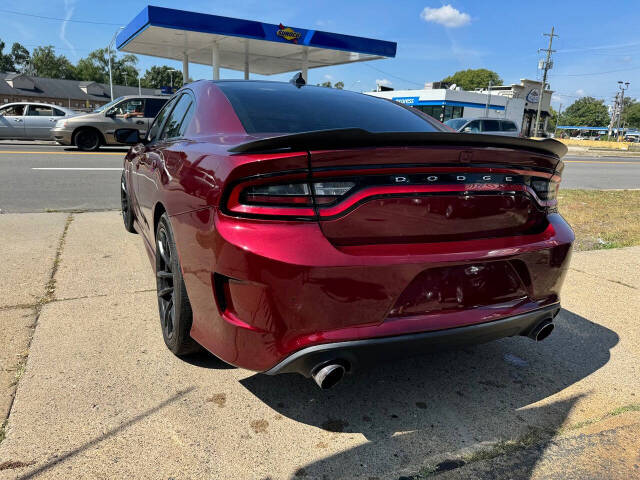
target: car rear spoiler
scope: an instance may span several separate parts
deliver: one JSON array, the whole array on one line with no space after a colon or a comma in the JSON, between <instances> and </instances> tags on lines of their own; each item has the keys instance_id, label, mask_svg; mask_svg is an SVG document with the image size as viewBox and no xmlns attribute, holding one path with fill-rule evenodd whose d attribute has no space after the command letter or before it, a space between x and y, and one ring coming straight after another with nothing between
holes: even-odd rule
<instances>
[{"instance_id":1,"label":"car rear spoiler","mask_svg":"<svg viewBox=\"0 0 640 480\"><path fill-rule=\"evenodd\" d=\"M561 158L567 153L567 147L562 143L552 139L535 140L517 137L449 132L396 132L374 133L358 128L323 130L276 136L254 140L234 146L229 151L233 153L255 153L279 151L320 150L366 147L412 146L445 145L449 146L503 148L525 150Z\"/></svg>"}]
</instances>

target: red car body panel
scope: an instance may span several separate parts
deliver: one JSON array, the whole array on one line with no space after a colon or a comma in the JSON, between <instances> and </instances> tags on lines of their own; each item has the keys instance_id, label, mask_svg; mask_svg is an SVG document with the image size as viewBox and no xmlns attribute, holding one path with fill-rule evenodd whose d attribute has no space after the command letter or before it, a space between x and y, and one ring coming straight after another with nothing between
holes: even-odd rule
<instances>
[{"instance_id":1,"label":"red car body panel","mask_svg":"<svg viewBox=\"0 0 640 480\"><path fill-rule=\"evenodd\" d=\"M193 311L192 337L215 355L231 364L258 371L269 370L291 354L309 346L348 340L385 337L454 328L497 320L557 304L570 256L574 234L561 216L548 209L552 202L541 200L530 186L504 183L505 176L530 175L537 178L559 180L560 160L551 155L505 148L434 146L233 154L228 149L259 137L248 135L228 99L213 82L197 82L188 87L197 100L195 114L183 139L133 147L124 161L127 184L132 185L136 227L144 239L153 266L155 251L155 223L163 210L169 214L185 283ZM251 177L254 183L268 182L272 173L284 173L287 182L388 175L501 175L502 181L448 185L372 185L361 189L336 204L318 208L316 218L245 218L250 214L261 214L265 208L244 206L235 187ZM303 217L316 215L315 208L295 209ZM287 207L278 208L281 215L289 215Z\"/></svg>"}]
</instances>

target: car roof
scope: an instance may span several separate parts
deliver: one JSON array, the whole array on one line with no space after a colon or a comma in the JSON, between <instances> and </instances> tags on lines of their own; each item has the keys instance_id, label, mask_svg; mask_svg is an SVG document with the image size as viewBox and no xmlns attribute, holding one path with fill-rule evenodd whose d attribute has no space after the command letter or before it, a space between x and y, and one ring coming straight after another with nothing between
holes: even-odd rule
<instances>
[{"instance_id":1,"label":"car roof","mask_svg":"<svg viewBox=\"0 0 640 480\"><path fill-rule=\"evenodd\" d=\"M123 95L125 96L117 97L124 100L128 99L145 98L150 98L167 99L171 98L171 95Z\"/></svg>"},{"instance_id":2,"label":"car roof","mask_svg":"<svg viewBox=\"0 0 640 480\"><path fill-rule=\"evenodd\" d=\"M13 102L2 104L0 104L0 109L7 106L18 105L28 105L47 106L69 112L76 113L72 109L62 106L48 103L44 102L35 102L30 101L26 102Z\"/></svg>"}]
</instances>

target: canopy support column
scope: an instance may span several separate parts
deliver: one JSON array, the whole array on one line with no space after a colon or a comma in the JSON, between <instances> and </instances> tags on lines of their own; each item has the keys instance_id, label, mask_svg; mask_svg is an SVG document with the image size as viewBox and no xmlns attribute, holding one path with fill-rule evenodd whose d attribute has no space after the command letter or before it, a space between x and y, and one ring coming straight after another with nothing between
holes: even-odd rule
<instances>
[{"instance_id":1,"label":"canopy support column","mask_svg":"<svg viewBox=\"0 0 640 480\"><path fill-rule=\"evenodd\" d=\"M212 66L213 80L220 80L220 57L218 44L215 41L212 46Z\"/></svg>"},{"instance_id":2,"label":"canopy support column","mask_svg":"<svg viewBox=\"0 0 640 480\"><path fill-rule=\"evenodd\" d=\"M249 44L248 40L245 40L244 51L244 79L249 81Z\"/></svg>"},{"instance_id":3,"label":"canopy support column","mask_svg":"<svg viewBox=\"0 0 640 480\"><path fill-rule=\"evenodd\" d=\"M304 46L302 54L302 61L301 70L302 76L306 83L307 81L308 83L308 48Z\"/></svg>"},{"instance_id":4,"label":"canopy support column","mask_svg":"<svg viewBox=\"0 0 640 480\"><path fill-rule=\"evenodd\" d=\"M189 60L188 55L185 51L183 54L183 66L182 70L183 78L183 84L185 84L189 83Z\"/></svg>"}]
</instances>

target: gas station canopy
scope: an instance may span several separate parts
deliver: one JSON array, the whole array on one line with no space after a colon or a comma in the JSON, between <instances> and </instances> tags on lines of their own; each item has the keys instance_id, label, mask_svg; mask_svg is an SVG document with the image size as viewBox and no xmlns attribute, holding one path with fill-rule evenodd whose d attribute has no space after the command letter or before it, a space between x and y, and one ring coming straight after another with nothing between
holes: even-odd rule
<instances>
[{"instance_id":1,"label":"gas station canopy","mask_svg":"<svg viewBox=\"0 0 640 480\"><path fill-rule=\"evenodd\" d=\"M245 80L252 73L268 75L302 70L303 76L307 80L307 69L363 61L395 57L397 44L393 42L294 27L158 7L148 5L116 37L116 48L121 51L183 61L183 78L188 78L188 62L213 66L213 79L219 79L219 68L225 68L245 72Z\"/></svg>"}]
</instances>

